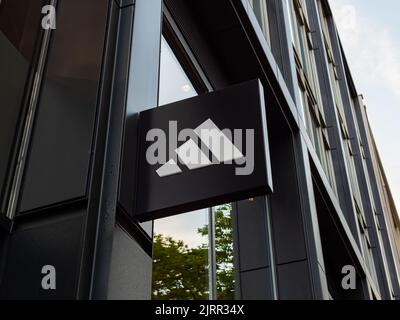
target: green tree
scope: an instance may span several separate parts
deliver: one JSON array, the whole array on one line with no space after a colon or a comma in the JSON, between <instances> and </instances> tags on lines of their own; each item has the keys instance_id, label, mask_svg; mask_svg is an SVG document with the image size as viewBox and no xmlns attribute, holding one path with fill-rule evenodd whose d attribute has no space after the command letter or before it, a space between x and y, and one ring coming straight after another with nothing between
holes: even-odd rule
<instances>
[{"instance_id":1,"label":"green tree","mask_svg":"<svg viewBox=\"0 0 400 320\"><path fill-rule=\"evenodd\" d=\"M209 294L208 283L208 247L204 245L194 248L190 248L182 241L178 241L171 238L158 234L154 236L153 253L153 299L180 300L195 300L208 299ZM217 286L217 295L218 299L225 300L234 298L233 243L232 234L231 205L217 206L215 212L215 238ZM202 235L207 237L209 228L207 225L197 230Z\"/></svg>"},{"instance_id":2,"label":"green tree","mask_svg":"<svg viewBox=\"0 0 400 320\"><path fill-rule=\"evenodd\" d=\"M157 234L154 238L153 251L153 299L174 300L200 300L208 298L208 287L207 248L203 247L199 247L190 249L185 245L183 241L177 241L171 238Z\"/></svg>"}]
</instances>

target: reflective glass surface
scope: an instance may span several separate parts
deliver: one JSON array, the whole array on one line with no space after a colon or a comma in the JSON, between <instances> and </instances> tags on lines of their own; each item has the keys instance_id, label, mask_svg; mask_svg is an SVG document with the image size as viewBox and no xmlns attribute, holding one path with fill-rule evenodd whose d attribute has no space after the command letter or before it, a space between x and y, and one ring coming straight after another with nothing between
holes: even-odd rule
<instances>
[{"instance_id":1,"label":"reflective glass surface","mask_svg":"<svg viewBox=\"0 0 400 320\"><path fill-rule=\"evenodd\" d=\"M154 221L152 287L152 299L192 300L219 299L223 300L234 299L235 295L234 267L233 262L233 242L231 213L232 205L228 204L173 216ZM197 93L166 40L162 38L159 97L159 105L163 105L195 96Z\"/></svg>"},{"instance_id":2,"label":"reflective glass surface","mask_svg":"<svg viewBox=\"0 0 400 320\"><path fill-rule=\"evenodd\" d=\"M18 146L18 142L16 138L18 125L23 118L24 97L27 95L26 90L29 86L29 75L33 60L35 49L40 29L41 9L42 0L4 0L0 2L0 204L5 191L5 185L1 185L6 179L6 175L12 172L13 168L11 158L14 148Z\"/></svg>"},{"instance_id":3,"label":"reflective glass surface","mask_svg":"<svg viewBox=\"0 0 400 320\"><path fill-rule=\"evenodd\" d=\"M208 237L208 225L209 208L154 221L153 254L153 299L181 299L196 300L209 298L209 282L208 253L209 244ZM197 94L169 45L163 37L162 42L161 53L159 99L159 105L163 105L195 96Z\"/></svg>"}]
</instances>

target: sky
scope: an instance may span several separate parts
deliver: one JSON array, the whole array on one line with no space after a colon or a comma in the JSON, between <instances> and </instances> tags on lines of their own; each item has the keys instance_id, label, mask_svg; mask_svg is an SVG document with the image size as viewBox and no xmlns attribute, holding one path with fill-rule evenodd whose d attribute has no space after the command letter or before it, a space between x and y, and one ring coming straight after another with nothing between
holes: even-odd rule
<instances>
[{"instance_id":1,"label":"sky","mask_svg":"<svg viewBox=\"0 0 400 320\"><path fill-rule=\"evenodd\" d=\"M363 0L329 0L343 45L344 49L358 93L363 94L369 119L376 142L396 205L399 213L400 207L400 136L398 132L400 125L400 20L398 16L400 9L400 1L396 0L369 1Z\"/></svg>"}]
</instances>

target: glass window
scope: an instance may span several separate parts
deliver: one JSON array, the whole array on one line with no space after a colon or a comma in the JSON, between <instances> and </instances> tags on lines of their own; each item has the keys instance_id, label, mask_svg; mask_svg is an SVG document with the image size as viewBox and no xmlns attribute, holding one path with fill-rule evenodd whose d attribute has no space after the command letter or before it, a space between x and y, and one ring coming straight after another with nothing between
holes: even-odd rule
<instances>
[{"instance_id":1,"label":"glass window","mask_svg":"<svg viewBox=\"0 0 400 320\"><path fill-rule=\"evenodd\" d=\"M182 300L202 300L211 299L230 300L235 298L235 283L234 278L232 222L231 215L232 205L228 204L209 208L161 219L154 222L153 254L153 268L152 295L153 299ZM195 96L197 93L167 41L163 37L161 47L160 81L159 96L159 106Z\"/></svg>"},{"instance_id":2,"label":"glass window","mask_svg":"<svg viewBox=\"0 0 400 320\"><path fill-rule=\"evenodd\" d=\"M109 0L58 0L57 5L57 29L52 31L37 107L23 184L20 211L26 211L85 196L87 191L87 185L90 166L93 132L95 125L102 66Z\"/></svg>"},{"instance_id":3,"label":"glass window","mask_svg":"<svg viewBox=\"0 0 400 320\"><path fill-rule=\"evenodd\" d=\"M232 225L231 211L233 205L228 204L209 209L204 209L155 221L155 234L153 240L153 279L152 298L166 300L204 300L208 299L231 300L235 299L235 290ZM211 219L215 222L210 223Z\"/></svg>"},{"instance_id":4,"label":"glass window","mask_svg":"<svg viewBox=\"0 0 400 320\"><path fill-rule=\"evenodd\" d=\"M324 139L324 130L326 130L325 124L323 120L322 100L320 91L316 60L309 27L306 4L304 1L286 0L287 9L289 14L291 36L293 44L293 50L296 63L299 86L300 101L299 106L304 123L307 129L308 135L314 146L317 155L333 189L336 190L336 186L332 164L331 153L329 147L329 143L324 143L328 140L326 134Z\"/></svg>"},{"instance_id":5,"label":"glass window","mask_svg":"<svg viewBox=\"0 0 400 320\"><path fill-rule=\"evenodd\" d=\"M320 105L322 104L318 79L316 62L310 33L308 25L305 5L303 3L302 7L298 7L298 1L288 0L287 4L287 8L289 12L290 19L290 26L294 50L299 60L300 65L299 67L303 72L307 82L312 90L312 95L316 98L316 102ZM303 12L303 19L298 12L299 11ZM297 7L297 10L294 8Z\"/></svg>"},{"instance_id":6,"label":"glass window","mask_svg":"<svg viewBox=\"0 0 400 320\"><path fill-rule=\"evenodd\" d=\"M158 220L154 222L153 255L153 286L152 291L153 295L153 299L182 300L203 300L209 298L209 285L208 254L209 243L207 235L208 231L208 209L189 213Z\"/></svg>"},{"instance_id":7,"label":"glass window","mask_svg":"<svg viewBox=\"0 0 400 320\"><path fill-rule=\"evenodd\" d=\"M252 8L260 26L267 41L269 45L270 43L270 37L269 24L267 6L266 0L249 0L249 2Z\"/></svg>"},{"instance_id":8,"label":"glass window","mask_svg":"<svg viewBox=\"0 0 400 320\"><path fill-rule=\"evenodd\" d=\"M306 111L307 113L306 106L307 106L306 99L306 94L304 90L299 86L298 88L300 99L299 98L300 108L300 114L304 123L307 129L309 126L309 124L307 122L307 116Z\"/></svg>"},{"instance_id":9,"label":"glass window","mask_svg":"<svg viewBox=\"0 0 400 320\"><path fill-rule=\"evenodd\" d=\"M235 297L235 288L234 265L233 239L232 224L232 204L227 204L225 205L218 206L213 210L215 223L215 237L214 241L215 245L216 267L216 298L219 300L233 300Z\"/></svg>"},{"instance_id":10,"label":"glass window","mask_svg":"<svg viewBox=\"0 0 400 320\"><path fill-rule=\"evenodd\" d=\"M293 46L296 42L295 36L296 38L296 36L293 29L293 23L294 25L293 16L291 10L291 6L290 1L292 0L285 0L286 2L287 11L289 14L289 25L291 36Z\"/></svg>"},{"instance_id":11,"label":"glass window","mask_svg":"<svg viewBox=\"0 0 400 320\"><path fill-rule=\"evenodd\" d=\"M177 300L234 299L235 291L233 260L233 244L231 214L232 206L228 204L178 215L154 221L153 258L152 299L158 299ZM163 105L198 95L166 40L163 37L161 48L160 84L159 91L159 105Z\"/></svg>"},{"instance_id":12,"label":"glass window","mask_svg":"<svg viewBox=\"0 0 400 320\"><path fill-rule=\"evenodd\" d=\"M329 34L329 27L327 17L320 1L318 6L320 18L322 22L322 26L325 42L325 48L328 56L329 68L329 75L339 118L339 123L342 133L342 140L341 142L343 146L345 160L347 164L349 177L353 194L356 202L361 203L361 199L354 159L351 149L351 142L348 135L343 103L338 77L338 71L332 52L332 43ZM355 123L357 139L360 140L357 124Z\"/></svg>"},{"instance_id":13,"label":"glass window","mask_svg":"<svg viewBox=\"0 0 400 320\"><path fill-rule=\"evenodd\" d=\"M0 5L0 98L1 103L0 114L0 179L1 183L5 181L6 175L10 170L8 167L15 145L18 145L14 139L16 135L16 129L21 119L26 89L28 86L28 79L39 34L40 29L41 11L42 0L1 0ZM2 196L2 186L0 183L0 201Z\"/></svg>"},{"instance_id":14,"label":"glass window","mask_svg":"<svg viewBox=\"0 0 400 320\"><path fill-rule=\"evenodd\" d=\"M159 105L163 105L195 96L198 95L191 82L185 73L183 69L166 40L162 37L161 51L160 74L159 97Z\"/></svg>"},{"instance_id":15,"label":"glass window","mask_svg":"<svg viewBox=\"0 0 400 320\"><path fill-rule=\"evenodd\" d=\"M203 299L209 299L208 242L207 233L202 232L204 228L208 229L209 209L205 209L154 221L153 256L153 299L176 299L180 300ZM161 51L159 97L159 105L163 105L195 96L197 93L184 71L166 40L162 37Z\"/></svg>"}]
</instances>

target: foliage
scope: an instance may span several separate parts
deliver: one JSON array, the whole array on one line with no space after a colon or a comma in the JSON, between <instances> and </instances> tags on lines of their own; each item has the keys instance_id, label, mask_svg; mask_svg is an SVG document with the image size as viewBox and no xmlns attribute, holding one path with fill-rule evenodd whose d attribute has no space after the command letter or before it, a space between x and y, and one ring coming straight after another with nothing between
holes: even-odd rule
<instances>
[{"instance_id":1,"label":"foliage","mask_svg":"<svg viewBox=\"0 0 400 320\"><path fill-rule=\"evenodd\" d=\"M208 299L209 295L208 270L208 247L203 245L195 248L190 248L182 241L175 240L171 237L166 237L157 233L154 238L153 261L153 299L178 300L195 300ZM232 235L231 205L218 206L215 210L215 248L217 281L216 285L218 299L225 300L234 298L233 242ZM209 228L207 224L197 231L202 235L207 237Z\"/></svg>"},{"instance_id":2,"label":"foliage","mask_svg":"<svg viewBox=\"0 0 400 320\"><path fill-rule=\"evenodd\" d=\"M180 300L194 300L207 299L208 295L208 284L206 280L208 271L205 262L207 259L207 249L202 247L190 249L181 241L177 241L169 237L165 237L158 234L154 239L153 282L153 299Z\"/></svg>"}]
</instances>

